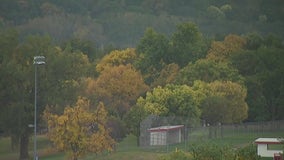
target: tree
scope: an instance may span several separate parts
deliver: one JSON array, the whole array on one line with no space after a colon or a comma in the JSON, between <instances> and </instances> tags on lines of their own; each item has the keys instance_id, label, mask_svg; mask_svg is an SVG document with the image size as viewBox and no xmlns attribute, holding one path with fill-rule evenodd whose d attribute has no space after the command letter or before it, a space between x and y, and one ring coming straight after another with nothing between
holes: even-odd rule
<instances>
[{"instance_id":1,"label":"tree","mask_svg":"<svg viewBox=\"0 0 284 160\"><path fill-rule=\"evenodd\" d=\"M173 33L171 40L171 52L170 63L175 63L182 67L183 67L190 62L192 62L196 61L196 60L204 57L207 49L204 39L196 24L192 23L184 23L177 26L177 31Z\"/></svg>"},{"instance_id":2,"label":"tree","mask_svg":"<svg viewBox=\"0 0 284 160\"><path fill-rule=\"evenodd\" d=\"M240 74L242 74L245 78L245 83L247 87L248 91L248 96L247 101L250 107L249 110L249 119L247 120L254 121L273 120L278 119L282 119L281 116L284 112L283 105L283 73L284 69L283 62L284 58L283 53L283 47L279 46L279 42L275 39L270 41L274 43L267 43L264 41L256 46L256 50L253 50L238 52L233 56L231 57L231 61L234 67L238 69Z\"/></svg>"},{"instance_id":3,"label":"tree","mask_svg":"<svg viewBox=\"0 0 284 160\"><path fill-rule=\"evenodd\" d=\"M109 131L106 127L107 117L107 112L104 107L103 103L100 103L97 108L94 112L90 111L90 107L89 102L86 98L79 97L76 103L73 107L69 106L65 107L63 115L51 114L47 107L44 113L44 118L46 119L48 126L48 136L58 150L68 152L68 158L71 159L76 160L84 155L89 152L100 153L105 150L111 151L113 146L115 142L109 135Z\"/></svg>"},{"instance_id":4,"label":"tree","mask_svg":"<svg viewBox=\"0 0 284 160\"><path fill-rule=\"evenodd\" d=\"M218 124L227 123L240 123L247 118L248 114L248 106L245 100L246 100L247 91L245 87L237 83L229 81L215 81L210 83L206 83L201 81L196 81L192 87L195 91L195 93L199 93L198 98L199 96L200 108L202 112L201 116L205 121L206 119L206 123L210 124L209 137L212 138L214 132L215 138L217 135L217 128L216 128ZM221 137L223 134L221 128Z\"/></svg>"},{"instance_id":5,"label":"tree","mask_svg":"<svg viewBox=\"0 0 284 160\"><path fill-rule=\"evenodd\" d=\"M132 134L137 137L137 146L139 146L140 140L139 141L140 133L140 124L147 116L148 115L145 109L141 106L135 105L128 111L124 119L125 122L128 127L128 132Z\"/></svg>"},{"instance_id":6,"label":"tree","mask_svg":"<svg viewBox=\"0 0 284 160\"><path fill-rule=\"evenodd\" d=\"M165 36L165 35L155 32L152 28L148 28L145 32L144 35L139 42L137 46L137 52L140 58L137 63L137 68L141 71L145 78L147 84L151 84L157 77L155 76L162 68L164 63L168 64L171 60L171 58L169 54L169 41Z\"/></svg>"},{"instance_id":7,"label":"tree","mask_svg":"<svg viewBox=\"0 0 284 160\"><path fill-rule=\"evenodd\" d=\"M190 125L194 125L197 120L198 120L200 115L200 111L198 107L198 103L194 97L194 91L189 87L185 85L167 85L163 88L159 86L155 88L154 88L152 92L147 92L147 93L145 98L140 97L137 101L137 106L143 107L145 109L146 113L151 114L162 116L175 116L184 118L186 120L192 124Z\"/></svg>"},{"instance_id":8,"label":"tree","mask_svg":"<svg viewBox=\"0 0 284 160\"><path fill-rule=\"evenodd\" d=\"M47 63L45 66L45 71L44 78L41 79L42 86L41 88L45 92L41 93L44 105L49 105L54 107L56 106L62 106L56 109L54 108L53 113L61 113L63 110L63 106L70 105L76 102L77 97L81 94L80 92L83 88L81 82L82 77L86 77L94 74L89 72L90 68L92 67L87 56L81 52L77 51L73 52L71 48L65 48L64 50L59 47L53 47L49 49L47 54L45 54ZM43 111L43 109L40 110Z\"/></svg>"},{"instance_id":9,"label":"tree","mask_svg":"<svg viewBox=\"0 0 284 160\"><path fill-rule=\"evenodd\" d=\"M2 78L0 82L1 108L1 121L5 122L2 126L4 130L7 135L11 136L11 140L12 146L15 149L19 147L20 152L19 159L27 159L29 156L28 151L29 137L32 133L32 129L27 126L33 123L34 114L32 114L34 110L34 79L34 68L32 60L32 57L40 53L44 54L48 51L50 44L49 37L32 36L25 39L20 44L18 40L19 38L17 33L13 31L9 31L5 33L1 31L1 38L5 38L7 39L0 40L0 44L3 55L1 55L0 67L0 71ZM41 70L38 71L38 77L42 78L43 72L41 71L45 69L41 67ZM41 97L38 98L39 102L41 103ZM37 85L41 88L43 86L40 84ZM14 116L10 116L8 115L16 115Z\"/></svg>"},{"instance_id":10,"label":"tree","mask_svg":"<svg viewBox=\"0 0 284 160\"><path fill-rule=\"evenodd\" d=\"M132 48L128 48L124 50L116 50L112 51L108 54L103 57L96 66L96 70L97 72L101 72L105 69L109 67L112 67L122 65L133 64L137 58L137 56L135 51L136 50Z\"/></svg>"},{"instance_id":11,"label":"tree","mask_svg":"<svg viewBox=\"0 0 284 160\"><path fill-rule=\"evenodd\" d=\"M175 81L177 74L178 76L179 70L179 66L177 64L171 63L173 64L169 64L163 67L163 69L158 73L159 75L155 80L154 78L154 82L150 85L153 87L160 86L166 86L164 85L172 83Z\"/></svg>"},{"instance_id":12,"label":"tree","mask_svg":"<svg viewBox=\"0 0 284 160\"><path fill-rule=\"evenodd\" d=\"M181 69L176 78L176 83L181 84L193 85L194 81L199 80L210 83L211 82L218 80L225 81L230 81L242 84L244 83L244 78L239 74L237 69L234 68L230 65L226 63L220 62L216 62L212 60L208 59L200 59L193 63L189 63L188 65Z\"/></svg>"},{"instance_id":13,"label":"tree","mask_svg":"<svg viewBox=\"0 0 284 160\"><path fill-rule=\"evenodd\" d=\"M65 45L61 48L64 48L71 47L71 52L81 52L86 55L87 55L90 61L92 61L96 60L102 56L102 51L99 50L97 44L96 45L94 41L76 38L74 38L67 41L67 42L62 45Z\"/></svg>"},{"instance_id":14,"label":"tree","mask_svg":"<svg viewBox=\"0 0 284 160\"><path fill-rule=\"evenodd\" d=\"M25 37L20 44L18 40L19 38L17 33L13 31L5 32L1 32L1 37L0 44L2 53L0 57L0 70L1 76L5 77L0 80L0 92L1 110L2 112L0 117L1 121L6 122L1 125L5 131L5 134L11 136L12 145L15 150L20 144L20 159L27 159L29 156L28 151L29 137L32 133L32 128L27 127L29 124L33 124L34 116L34 72L33 57L37 55L44 55L46 58L46 65L38 67L37 75L38 79L37 91L38 95L37 100L37 107L38 115L40 115L46 105L55 106L61 106L71 104L76 101L80 87L79 82L80 78L86 74L89 66L88 58L81 53L77 52L72 52L68 49L62 50L58 47L52 46L50 37L46 36L33 36ZM54 113L62 111L64 109L55 107ZM40 129L40 116L38 116L39 127ZM16 117L7 116L12 114Z\"/></svg>"},{"instance_id":15,"label":"tree","mask_svg":"<svg viewBox=\"0 0 284 160\"><path fill-rule=\"evenodd\" d=\"M266 100L263 92L262 77L262 73L266 70L262 60L261 59L259 55L256 51L251 50L249 51L245 51L239 52L232 56L230 60L232 64L239 72L245 79L245 84L247 88L247 97L246 101L250 107L249 108L248 121L262 121L269 120L270 115L266 113L268 113L268 109L266 106Z\"/></svg>"},{"instance_id":16,"label":"tree","mask_svg":"<svg viewBox=\"0 0 284 160\"><path fill-rule=\"evenodd\" d=\"M208 7L207 10L208 17L211 18L219 20L221 20L225 18L225 15L223 11L217 7L212 5Z\"/></svg>"},{"instance_id":17,"label":"tree","mask_svg":"<svg viewBox=\"0 0 284 160\"><path fill-rule=\"evenodd\" d=\"M261 45L263 45L264 40L262 36L257 33L253 32L252 33L248 33L245 38L246 38L246 44L245 48L250 50L254 50L258 49Z\"/></svg>"},{"instance_id":18,"label":"tree","mask_svg":"<svg viewBox=\"0 0 284 160\"><path fill-rule=\"evenodd\" d=\"M240 50L244 49L246 42L247 41L243 38L237 35L231 35L233 34L226 36L223 42L221 41L213 41L209 50L207 54L206 58L219 62L227 62L230 57L235 53Z\"/></svg>"},{"instance_id":19,"label":"tree","mask_svg":"<svg viewBox=\"0 0 284 160\"><path fill-rule=\"evenodd\" d=\"M230 121L231 114L229 108L228 110L229 103L228 99L224 98L226 97L216 96L210 96L205 98L201 105L202 110L202 118L209 124L215 126L219 123L225 123L228 121Z\"/></svg>"},{"instance_id":20,"label":"tree","mask_svg":"<svg viewBox=\"0 0 284 160\"><path fill-rule=\"evenodd\" d=\"M239 84L229 81L213 81L215 82L207 83L207 84L203 82L205 84L199 86L205 88L199 88L207 93L204 94L207 95L203 100L203 104L202 104L205 109L202 108L202 112L207 116L204 117L208 117L208 120L212 120L213 121L208 123L214 124L218 120L219 120L224 123L239 123L246 119L248 115L248 106L245 100L246 99L247 91L245 87ZM220 114L225 115L227 116L222 117L214 117L215 112L210 112L212 111L211 106L215 109L217 109L213 107L219 107ZM211 118L213 117L217 119L216 120ZM223 111L225 113L220 113Z\"/></svg>"},{"instance_id":21,"label":"tree","mask_svg":"<svg viewBox=\"0 0 284 160\"><path fill-rule=\"evenodd\" d=\"M265 68L261 74L259 76L260 81L261 79L263 90L263 94L265 98L265 104L267 107L270 114L270 116L271 120L282 119L283 119L284 107L283 108L284 100L283 102L284 94L284 63L283 65L284 57L284 49L282 48L268 47L264 47L259 49L257 53L260 57L265 67Z\"/></svg>"},{"instance_id":22,"label":"tree","mask_svg":"<svg viewBox=\"0 0 284 160\"><path fill-rule=\"evenodd\" d=\"M206 121L206 123L210 125L209 132L209 138L217 137L217 128L218 124L221 124L225 122L230 121L231 115L230 109L228 109L228 106L230 106L229 102L225 97L215 96L208 96L210 97L206 97L201 105L202 111L202 119ZM223 136L222 130L221 132L221 136Z\"/></svg>"},{"instance_id":23,"label":"tree","mask_svg":"<svg viewBox=\"0 0 284 160\"><path fill-rule=\"evenodd\" d=\"M144 82L142 77L140 73L134 69L134 67L130 64L126 65L122 65L111 67L106 68L102 71L100 75L95 81L93 88L89 88L90 93L94 95L98 100L104 102L108 106L108 110L110 114L122 119L126 112L130 109L132 105L134 105L137 98L148 90L148 86Z\"/></svg>"},{"instance_id":24,"label":"tree","mask_svg":"<svg viewBox=\"0 0 284 160\"><path fill-rule=\"evenodd\" d=\"M110 130L110 135L116 142L120 142L126 137L129 132L127 132L128 127L125 123L124 121L119 118L114 116L110 116L108 119L107 125L107 128L111 129Z\"/></svg>"}]
</instances>

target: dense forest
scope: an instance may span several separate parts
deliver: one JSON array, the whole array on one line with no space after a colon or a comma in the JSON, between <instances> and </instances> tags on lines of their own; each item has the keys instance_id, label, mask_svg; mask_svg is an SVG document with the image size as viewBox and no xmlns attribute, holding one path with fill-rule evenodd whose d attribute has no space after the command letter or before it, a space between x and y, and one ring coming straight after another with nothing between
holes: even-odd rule
<instances>
[{"instance_id":1,"label":"dense forest","mask_svg":"<svg viewBox=\"0 0 284 160\"><path fill-rule=\"evenodd\" d=\"M0 110L0 131L2 135L11 137L12 149L20 148L20 160L28 157L28 143L33 130L27 126L33 123L34 118L35 72L37 72L38 84L38 113L39 129L50 127L49 120L57 121L56 117L72 117L76 112L76 108L84 113L83 117L91 117L89 112L102 113L104 121L99 128L107 135L109 127L110 136L117 142L130 133L139 136L139 123L150 114L181 117L188 126L198 125L201 120L213 126L220 124L237 124L247 121L267 121L284 119L284 45L283 41L284 33L284 0L268 0L179 0L175 1L165 0L80 0L1 0L0 7ZM46 57L46 65L38 66L33 65L33 56L42 55ZM110 146L113 142L108 136L107 140ZM67 119L71 126L74 119ZM60 142L57 135L50 135ZM94 144L92 151L99 151Z\"/></svg>"},{"instance_id":2,"label":"dense forest","mask_svg":"<svg viewBox=\"0 0 284 160\"><path fill-rule=\"evenodd\" d=\"M199 26L201 31L205 36L215 38L220 40L229 33L244 34L251 32L256 32L265 35L273 33L283 37L283 30L284 26L283 21L284 13L283 9L284 3L282 0L274 0L270 1L264 0L198 0L179 0L175 1L165 0L111 0L107 1L99 0L83 0L79 1L73 0L1 0L0 9L0 21L1 27L15 27L20 31L22 36L33 34L48 34L57 42L61 42L73 38L77 38L86 40L90 40L99 46L113 45L117 47L135 47L147 27L151 27L163 34L169 35L174 31L177 24L188 21L194 22Z\"/></svg>"}]
</instances>

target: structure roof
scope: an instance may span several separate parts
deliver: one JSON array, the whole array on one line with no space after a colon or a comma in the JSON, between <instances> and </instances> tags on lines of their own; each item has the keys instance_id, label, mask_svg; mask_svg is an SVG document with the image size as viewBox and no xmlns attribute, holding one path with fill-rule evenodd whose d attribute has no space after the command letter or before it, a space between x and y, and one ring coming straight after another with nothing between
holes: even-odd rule
<instances>
[{"instance_id":1,"label":"structure roof","mask_svg":"<svg viewBox=\"0 0 284 160\"><path fill-rule=\"evenodd\" d=\"M162 126L148 129L148 131L153 132L160 132L173 130L177 130L184 127L184 125L176 125L172 126Z\"/></svg>"},{"instance_id":2,"label":"structure roof","mask_svg":"<svg viewBox=\"0 0 284 160\"><path fill-rule=\"evenodd\" d=\"M282 138L259 138L255 140L255 143L258 144L284 144L284 139Z\"/></svg>"}]
</instances>

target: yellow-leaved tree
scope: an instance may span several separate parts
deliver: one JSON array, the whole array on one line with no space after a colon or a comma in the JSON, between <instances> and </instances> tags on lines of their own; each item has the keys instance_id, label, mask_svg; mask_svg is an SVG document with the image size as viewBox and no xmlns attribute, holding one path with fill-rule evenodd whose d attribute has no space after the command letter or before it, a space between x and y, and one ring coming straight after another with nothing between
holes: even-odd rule
<instances>
[{"instance_id":1,"label":"yellow-leaved tree","mask_svg":"<svg viewBox=\"0 0 284 160\"><path fill-rule=\"evenodd\" d=\"M54 145L59 151L63 151L67 153L69 159L76 160L90 152L95 153L99 153L106 150L111 151L113 146L116 142L109 136L109 131L106 127L107 117L107 112L104 107L103 103L100 103L95 111L93 112L90 111L90 103L88 99L81 97L80 96L74 106L68 106L64 109L64 113L62 115L52 114L49 108L46 109L44 113L44 117L47 122L48 126L48 138L52 141Z\"/></svg>"},{"instance_id":2,"label":"yellow-leaved tree","mask_svg":"<svg viewBox=\"0 0 284 160\"><path fill-rule=\"evenodd\" d=\"M99 62L96 66L96 68L97 72L101 72L107 68L122 65L133 64L138 57L134 48L126 48L128 49L120 50L115 50L104 56Z\"/></svg>"},{"instance_id":3,"label":"yellow-leaved tree","mask_svg":"<svg viewBox=\"0 0 284 160\"><path fill-rule=\"evenodd\" d=\"M231 35L226 36L224 40L225 41L213 41L209 50L206 58L212 60L216 62L227 62L230 57L236 52L240 51L240 50L244 49L246 42L245 38L242 37L237 35L229 34Z\"/></svg>"}]
</instances>

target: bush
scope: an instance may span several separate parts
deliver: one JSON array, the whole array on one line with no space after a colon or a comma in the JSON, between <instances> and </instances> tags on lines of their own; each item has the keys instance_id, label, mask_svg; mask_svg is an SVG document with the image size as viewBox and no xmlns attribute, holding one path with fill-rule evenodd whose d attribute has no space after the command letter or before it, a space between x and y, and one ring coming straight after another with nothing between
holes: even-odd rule
<instances>
[{"instance_id":1,"label":"bush","mask_svg":"<svg viewBox=\"0 0 284 160\"><path fill-rule=\"evenodd\" d=\"M201 143L203 144L193 145L191 150L194 160L235 160L235 156L234 152L232 148L228 146L221 146L216 144L210 143Z\"/></svg>"},{"instance_id":2,"label":"bush","mask_svg":"<svg viewBox=\"0 0 284 160\"><path fill-rule=\"evenodd\" d=\"M260 156L257 155L257 150L255 145L252 144L241 148L237 150L236 156L236 160L259 160L261 159Z\"/></svg>"},{"instance_id":3,"label":"bush","mask_svg":"<svg viewBox=\"0 0 284 160\"><path fill-rule=\"evenodd\" d=\"M229 146L223 145L219 145L212 143L202 143L200 144L196 144L191 146L190 152L177 151L169 154L164 155L159 158L159 160L261 160L261 157L257 155L257 153L256 146L252 144L238 149L236 150Z\"/></svg>"},{"instance_id":4,"label":"bush","mask_svg":"<svg viewBox=\"0 0 284 160\"><path fill-rule=\"evenodd\" d=\"M193 160L192 156L188 153L181 151L175 151L177 152L173 152L169 154L161 156L159 159L160 160Z\"/></svg>"}]
</instances>

